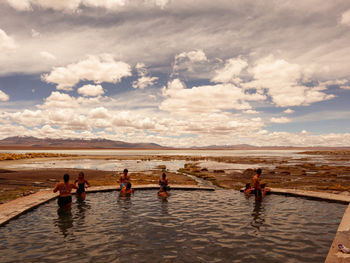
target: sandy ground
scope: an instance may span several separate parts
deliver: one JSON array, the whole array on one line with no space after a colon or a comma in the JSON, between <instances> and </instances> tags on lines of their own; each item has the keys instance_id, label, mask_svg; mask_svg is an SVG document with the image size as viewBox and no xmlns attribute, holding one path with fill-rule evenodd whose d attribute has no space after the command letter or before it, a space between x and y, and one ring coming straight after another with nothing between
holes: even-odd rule
<instances>
[{"instance_id":1,"label":"sandy ground","mask_svg":"<svg viewBox=\"0 0 350 263\"><path fill-rule=\"evenodd\" d=\"M170 183L191 185L198 184L192 179L185 174L194 176L210 182L217 186L232 189L239 189L249 182L255 173L254 169L239 170L227 169L218 169L210 165L206 166L207 162L234 164L243 164L249 167L259 165L263 170L261 180L271 187L322 191L350 195L350 165L350 151L314 151L308 152L296 161L290 157L259 157L253 156L217 157L180 156L90 156L58 156L34 155L28 157L32 162L63 159L68 160L90 159L109 160L136 160L140 161L159 160L167 161L176 160L185 160L187 164L176 173L167 173ZM15 163L17 164L28 162L27 156L8 156L0 162L0 202L4 202L44 189L53 187L62 177L64 173L70 174L73 181L81 170L86 174L86 178L91 184L96 186L117 184L120 174L113 171L49 168L51 169L7 169L6 167ZM157 183L163 170L160 166L159 169L130 174L133 184L144 184ZM307 154L314 156L309 158ZM318 159L317 156L323 157Z\"/></svg>"}]
</instances>

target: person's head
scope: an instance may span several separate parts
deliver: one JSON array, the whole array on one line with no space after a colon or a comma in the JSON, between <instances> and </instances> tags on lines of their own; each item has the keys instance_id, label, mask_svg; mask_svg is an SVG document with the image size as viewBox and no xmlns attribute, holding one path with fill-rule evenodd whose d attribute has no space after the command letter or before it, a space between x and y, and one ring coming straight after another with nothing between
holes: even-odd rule
<instances>
[{"instance_id":1,"label":"person's head","mask_svg":"<svg viewBox=\"0 0 350 263\"><path fill-rule=\"evenodd\" d=\"M64 174L63 179L65 183L68 183L70 177L69 174Z\"/></svg>"},{"instance_id":2,"label":"person's head","mask_svg":"<svg viewBox=\"0 0 350 263\"><path fill-rule=\"evenodd\" d=\"M126 175L128 174L128 169L124 169L123 174Z\"/></svg>"},{"instance_id":3,"label":"person's head","mask_svg":"<svg viewBox=\"0 0 350 263\"><path fill-rule=\"evenodd\" d=\"M245 187L247 189L251 188L251 187L250 183L247 183Z\"/></svg>"},{"instance_id":4,"label":"person's head","mask_svg":"<svg viewBox=\"0 0 350 263\"><path fill-rule=\"evenodd\" d=\"M84 173L82 172L80 172L78 176L78 179L83 180L84 178Z\"/></svg>"},{"instance_id":5,"label":"person's head","mask_svg":"<svg viewBox=\"0 0 350 263\"><path fill-rule=\"evenodd\" d=\"M131 185L132 186L130 182L128 182L126 188L127 190L131 189Z\"/></svg>"},{"instance_id":6,"label":"person's head","mask_svg":"<svg viewBox=\"0 0 350 263\"><path fill-rule=\"evenodd\" d=\"M166 179L166 174L164 172L162 175L162 179Z\"/></svg>"},{"instance_id":7,"label":"person's head","mask_svg":"<svg viewBox=\"0 0 350 263\"><path fill-rule=\"evenodd\" d=\"M260 176L262 172L262 170L263 169L259 168L257 170L257 175Z\"/></svg>"}]
</instances>

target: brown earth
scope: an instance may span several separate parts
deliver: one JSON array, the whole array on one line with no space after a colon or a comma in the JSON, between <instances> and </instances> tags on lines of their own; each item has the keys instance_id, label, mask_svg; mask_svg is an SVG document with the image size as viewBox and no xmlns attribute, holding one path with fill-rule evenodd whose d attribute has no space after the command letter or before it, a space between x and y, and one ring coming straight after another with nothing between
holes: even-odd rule
<instances>
[{"instance_id":1,"label":"brown earth","mask_svg":"<svg viewBox=\"0 0 350 263\"><path fill-rule=\"evenodd\" d=\"M304 163L306 164L284 165L277 165L274 169L262 166L263 172L261 178L261 183L266 183L269 187L288 188L293 188L303 190L325 191L335 193L346 192L350 192L350 166L342 166L320 165L313 163ZM192 175L210 181L215 185L225 188L238 190L246 185L246 183L252 183L252 178L257 171L253 169L247 169L242 172L237 171L217 170L208 170L207 168L199 167L197 163L187 163L183 169L180 169L181 172Z\"/></svg>"}]
</instances>

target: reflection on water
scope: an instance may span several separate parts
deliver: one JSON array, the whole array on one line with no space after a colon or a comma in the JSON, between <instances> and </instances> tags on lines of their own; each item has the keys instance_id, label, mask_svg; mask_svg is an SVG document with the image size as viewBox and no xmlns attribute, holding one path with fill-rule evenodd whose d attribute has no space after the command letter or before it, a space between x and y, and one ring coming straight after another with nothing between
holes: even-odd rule
<instances>
[{"instance_id":1,"label":"reflection on water","mask_svg":"<svg viewBox=\"0 0 350 263\"><path fill-rule=\"evenodd\" d=\"M89 194L84 202L74 201L71 210L66 213L57 213L57 205L55 201L45 204L2 227L0 233L0 262L211 262L323 262L327 254L338 225L346 207L345 205L281 196L268 196L261 202L255 202L253 197L247 199L244 194L230 190L220 190L213 192L185 191L172 191L172 195L165 201L158 198L156 191L136 191L134 195L126 198L120 196L115 192Z\"/></svg>"},{"instance_id":2,"label":"reflection on water","mask_svg":"<svg viewBox=\"0 0 350 263\"><path fill-rule=\"evenodd\" d=\"M57 211L58 218L54 221L55 224L59 229L64 237L65 238L67 237L69 233L69 228L70 230L73 226L73 218L72 214L71 209L63 209L59 208Z\"/></svg>"},{"instance_id":3,"label":"reflection on water","mask_svg":"<svg viewBox=\"0 0 350 263\"><path fill-rule=\"evenodd\" d=\"M260 227L264 224L265 220L264 218L265 214L263 202L255 200L254 207L252 214L252 217L253 219L251 224L252 228L253 226L256 230L257 235L260 231Z\"/></svg>"}]
</instances>

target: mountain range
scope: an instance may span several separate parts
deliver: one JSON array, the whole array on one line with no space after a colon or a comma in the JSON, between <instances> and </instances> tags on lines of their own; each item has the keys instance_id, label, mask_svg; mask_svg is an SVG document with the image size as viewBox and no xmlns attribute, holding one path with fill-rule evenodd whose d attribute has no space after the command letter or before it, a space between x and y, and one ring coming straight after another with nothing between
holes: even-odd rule
<instances>
[{"instance_id":1,"label":"mountain range","mask_svg":"<svg viewBox=\"0 0 350 263\"><path fill-rule=\"evenodd\" d=\"M28 136L17 136L13 137L10 137L0 140L0 149L178 149L180 148L167 147L153 143L130 143L105 139L61 139L43 138L39 138ZM316 147L304 147L282 146L265 146L261 147L244 144L240 144L238 145L226 145L222 146L218 145L214 145L201 147L190 147L184 149L205 150L271 150L300 149L326 150L333 149L350 149L350 147L324 147L320 146Z\"/></svg>"}]
</instances>

